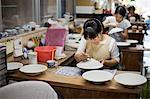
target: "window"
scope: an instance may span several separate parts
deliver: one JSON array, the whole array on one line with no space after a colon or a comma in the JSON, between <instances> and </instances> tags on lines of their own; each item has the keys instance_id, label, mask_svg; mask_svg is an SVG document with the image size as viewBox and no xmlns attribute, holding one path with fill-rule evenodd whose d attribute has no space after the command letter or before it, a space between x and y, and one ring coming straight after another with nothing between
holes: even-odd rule
<instances>
[{"instance_id":1,"label":"window","mask_svg":"<svg viewBox=\"0 0 150 99\"><path fill-rule=\"evenodd\" d=\"M33 17L34 13L34 7L33 9L34 4L34 0L1 0L1 7L2 23L3 25L1 27L1 31L5 30L3 29L13 28L13 27L22 25L27 23L31 21L34 21Z\"/></svg>"},{"instance_id":2,"label":"window","mask_svg":"<svg viewBox=\"0 0 150 99\"><path fill-rule=\"evenodd\" d=\"M41 0L40 3L41 10L40 8L41 16L41 21L43 22L47 21L48 18L52 17L56 17L57 15L57 9L56 11L57 7L57 0Z\"/></svg>"},{"instance_id":3,"label":"window","mask_svg":"<svg viewBox=\"0 0 150 99\"><path fill-rule=\"evenodd\" d=\"M68 12L73 15L74 14L74 10L73 8L75 0L0 0L0 31L4 31L6 29L11 29L17 26L21 27L21 26L30 22L30 21L34 21L38 24L46 23L44 22L47 21L48 18L52 17L56 18L61 17L63 17L64 13Z\"/></svg>"}]
</instances>

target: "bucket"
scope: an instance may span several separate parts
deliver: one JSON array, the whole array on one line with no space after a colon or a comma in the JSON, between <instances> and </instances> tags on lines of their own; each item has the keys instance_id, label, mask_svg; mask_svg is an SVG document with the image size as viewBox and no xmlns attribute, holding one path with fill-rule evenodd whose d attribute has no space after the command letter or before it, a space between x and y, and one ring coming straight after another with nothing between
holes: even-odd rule
<instances>
[{"instance_id":1,"label":"bucket","mask_svg":"<svg viewBox=\"0 0 150 99\"><path fill-rule=\"evenodd\" d=\"M55 58L55 54L56 48L55 46L38 46L40 47L36 47L35 50L37 53L37 58L38 62L46 62L48 60L53 60Z\"/></svg>"}]
</instances>

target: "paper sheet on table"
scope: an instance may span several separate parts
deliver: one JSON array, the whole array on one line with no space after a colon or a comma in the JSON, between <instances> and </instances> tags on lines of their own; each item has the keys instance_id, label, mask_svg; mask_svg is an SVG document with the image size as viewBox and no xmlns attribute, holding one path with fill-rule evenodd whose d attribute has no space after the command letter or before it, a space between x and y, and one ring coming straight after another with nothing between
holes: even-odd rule
<instances>
[{"instance_id":1,"label":"paper sheet on table","mask_svg":"<svg viewBox=\"0 0 150 99\"><path fill-rule=\"evenodd\" d=\"M57 69L56 74L58 74L66 76L80 76L81 74L81 70L79 68L75 67L71 67L63 66L65 67L61 67L58 71Z\"/></svg>"}]
</instances>

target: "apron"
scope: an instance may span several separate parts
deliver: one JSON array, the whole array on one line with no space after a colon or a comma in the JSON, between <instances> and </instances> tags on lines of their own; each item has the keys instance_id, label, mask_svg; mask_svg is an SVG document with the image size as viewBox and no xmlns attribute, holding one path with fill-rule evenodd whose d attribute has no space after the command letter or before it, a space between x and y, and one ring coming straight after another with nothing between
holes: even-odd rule
<instances>
[{"instance_id":1,"label":"apron","mask_svg":"<svg viewBox=\"0 0 150 99\"><path fill-rule=\"evenodd\" d=\"M86 53L91 57L99 61L103 59L110 59L109 44L109 43L111 39L108 35L103 35L104 42L103 40L102 42L100 41L101 42L97 45L96 45L88 41L87 40L86 49Z\"/></svg>"}]
</instances>

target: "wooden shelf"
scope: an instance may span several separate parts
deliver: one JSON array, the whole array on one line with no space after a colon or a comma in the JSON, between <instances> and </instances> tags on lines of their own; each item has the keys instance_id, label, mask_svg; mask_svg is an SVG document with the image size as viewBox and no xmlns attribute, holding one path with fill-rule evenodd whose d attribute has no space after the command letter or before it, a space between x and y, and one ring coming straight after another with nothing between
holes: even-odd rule
<instances>
[{"instance_id":1,"label":"wooden shelf","mask_svg":"<svg viewBox=\"0 0 150 99\"><path fill-rule=\"evenodd\" d=\"M16 8L18 6L16 5L2 5L2 8Z\"/></svg>"},{"instance_id":2,"label":"wooden shelf","mask_svg":"<svg viewBox=\"0 0 150 99\"><path fill-rule=\"evenodd\" d=\"M34 35L38 33L45 32L46 32L47 28L42 27L33 31L26 32L22 34L15 35L10 37L2 38L0 39L0 43L6 41L12 40L20 37L25 37L29 35Z\"/></svg>"}]
</instances>

